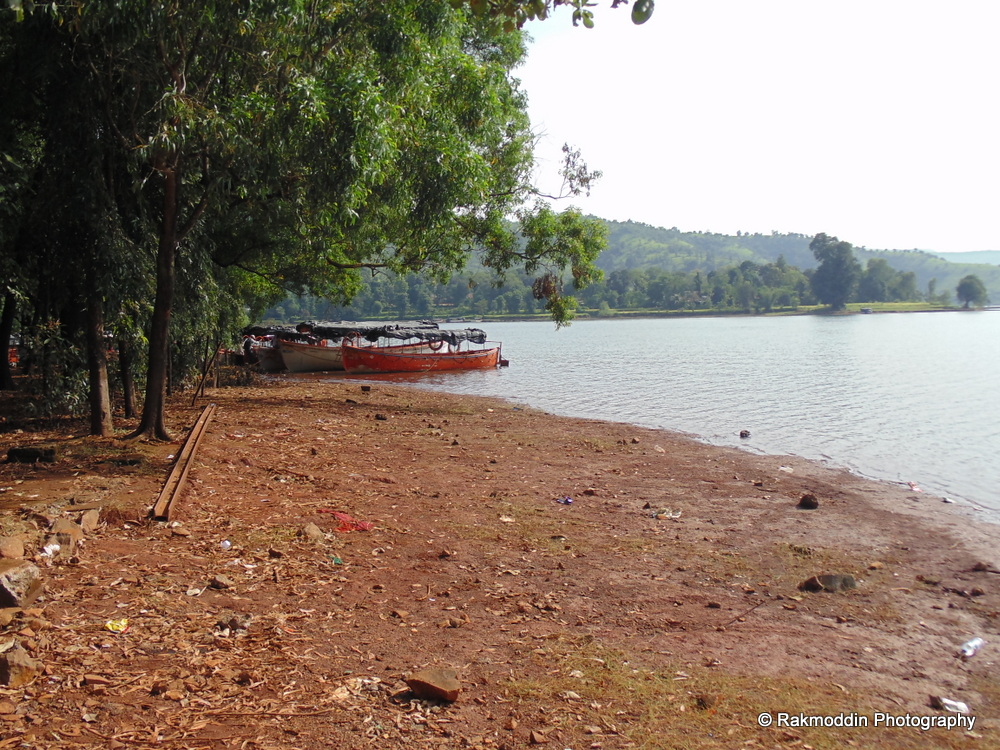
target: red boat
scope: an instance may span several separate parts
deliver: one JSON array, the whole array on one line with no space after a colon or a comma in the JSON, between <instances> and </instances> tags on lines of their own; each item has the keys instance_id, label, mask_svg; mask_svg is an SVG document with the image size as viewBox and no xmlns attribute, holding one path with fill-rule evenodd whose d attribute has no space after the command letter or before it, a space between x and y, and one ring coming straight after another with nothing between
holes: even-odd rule
<instances>
[{"instance_id":1,"label":"red boat","mask_svg":"<svg viewBox=\"0 0 1000 750\"><path fill-rule=\"evenodd\" d=\"M434 372L440 371L489 369L500 365L500 346L471 350L454 350L444 341L432 342L439 347L435 351L433 346L414 348L395 346L382 347L376 346L359 346L344 339L341 348L344 369L350 373Z\"/></svg>"}]
</instances>

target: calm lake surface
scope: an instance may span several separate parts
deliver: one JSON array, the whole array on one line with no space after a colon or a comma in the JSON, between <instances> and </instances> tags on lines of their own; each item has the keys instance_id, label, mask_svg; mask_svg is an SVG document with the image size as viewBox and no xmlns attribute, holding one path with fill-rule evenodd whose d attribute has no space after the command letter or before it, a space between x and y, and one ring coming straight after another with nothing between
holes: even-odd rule
<instances>
[{"instance_id":1,"label":"calm lake surface","mask_svg":"<svg viewBox=\"0 0 1000 750\"><path fill-rule=\"evenodd\" d=\"M846 468L866 477L902 483L913 482L926 491L991 510L993 519L1000 515L1000 311L826 316L706 318L579 321L557 332L551 323L483 323L491 340L501 341L510 367L495 371L397 377L391 379L447 392L501 397L557 414L601 419L684 432L714 444L736 446L761 453L799 456ZM738 437L743 429L751 431L749 440Z\"/></svg>"}]
</instances>

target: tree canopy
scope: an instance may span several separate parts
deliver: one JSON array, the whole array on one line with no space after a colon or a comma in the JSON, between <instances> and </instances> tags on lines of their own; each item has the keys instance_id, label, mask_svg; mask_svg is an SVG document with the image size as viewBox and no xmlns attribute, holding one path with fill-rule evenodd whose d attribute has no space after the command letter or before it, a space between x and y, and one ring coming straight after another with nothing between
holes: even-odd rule
<instances>
[{"instance_id":1,"label":"tree canopy","mask_svg":"<svg viewBox=\"0 0 1000 750\"><path fill-rule=\"evenodd\" d=\"M538 292L559 325L572 318L573 299L563 294L563 271L580 287L599 275L592 263L603 245L603 228L571 210L558 215L537 198L530 181L532 136L523 93L510 73L525 55L522 38L491 16L445 0L393 0L326 5L277 0L261 3L96 0L67 6L34 6L19 23L4 15L0 65L8 91L31 90L33 98L10 113L10 132L24 134L3 144L4 156L34 148L32 178L17 182L16 198L27 206L0 236L0 259L24 272L26 295L40 289L39 270L74 263L81 273L60 295L71 307L88 310L85 328L102 336L106 310L116 319L135 316L148 341L145 401L139 435L167 437L162 409L178 314L185 330L220 331L238 323L242 309L259 310L291 290L348 301L359 288L363 271L424 271L445 280L476 248L499 279L518 264L539 275ZM54 255L41 266L18 261L31 255L24 216L38 211L41 195L58 207L61 235L45 245ZM568 151L566 173L573 193L594 178ZM64 319L60 310L36 306L37 318ZM92 387L106 376L99 361L91 370Z\"/></svg>"},{"instance_id":2,"label":"tree canopy","mask_svg":"<svg viewBox=\"0 0 1000 750\"><path fill-rule=\"evenodd\" d=\"M819 264L811 279L812 288L818 299L835 310L843 309L852 296L861 276L861 267L854 258L852 244L821 233L815 236L809 246Z\"/></svg>"},{"instance_id":3,"label":"tree canopy","mask_svg":"<svg viewBox=\"0 0 1000 750\"><path fill-rule=\"evenodd\" d=\"M963 307L967 309L972 305L980 306L986 304L988 300L987 291L982 281L973 273L962 278L956 289L956 295L959 301L963 303Z\"/></svg>"}]
</instances>

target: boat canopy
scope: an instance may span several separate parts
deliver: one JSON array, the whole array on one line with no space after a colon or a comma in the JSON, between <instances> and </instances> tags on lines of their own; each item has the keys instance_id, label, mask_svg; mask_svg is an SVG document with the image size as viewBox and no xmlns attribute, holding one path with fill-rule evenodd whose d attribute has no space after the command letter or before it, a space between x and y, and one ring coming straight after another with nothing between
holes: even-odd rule
<instances>
[{"instance_id":1,"label":"boat canopy","mask_svg":"<svg viewBox=\"0 0 1000 750\"><path fill-rule=\"evenodd\" d=\"M371 342L384 338L401 340L416 339L427 341L445 341L456 346L462 341L468 341L479 344L486 342L486 335L484 331L472 328L468 329L444 330L439 328L437 323L430 321L400 321L396 322L374 321L339 321L329 322L306 321L297 325L261 326L251 326L243 329L243 335L262 336L273 335L281 339L302 340L317 338L340 340L346 337L359 336Z\"/></svg>"}]
</instances>

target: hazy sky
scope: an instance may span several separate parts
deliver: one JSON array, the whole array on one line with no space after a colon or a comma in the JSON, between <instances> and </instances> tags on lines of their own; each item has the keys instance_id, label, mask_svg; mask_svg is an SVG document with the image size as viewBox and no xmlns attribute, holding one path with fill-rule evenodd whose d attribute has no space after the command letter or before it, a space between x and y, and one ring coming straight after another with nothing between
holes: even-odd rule
<instances>
[{"instance_id":1,"label":"hazy sky","mask_svg":"<svg viewBox=\"0 0 1000 750\"><path fill-rule=\"evenodd\" d=\"M605 174L589 198L573 199L573 204L602 218L637 221L684 230L825 233L867 248L953 251L1000 249L1000 10L998 0L663 0L645 26L632 26L627 9L610 10L610 0L599 0L595 29L574 28L564 12L528 28L534 38L527 64L516 72L529 96L533 126L539 135L540 185L554 191L562 143L579 147L589 165Z\"/></svg>"}]
</instances>

